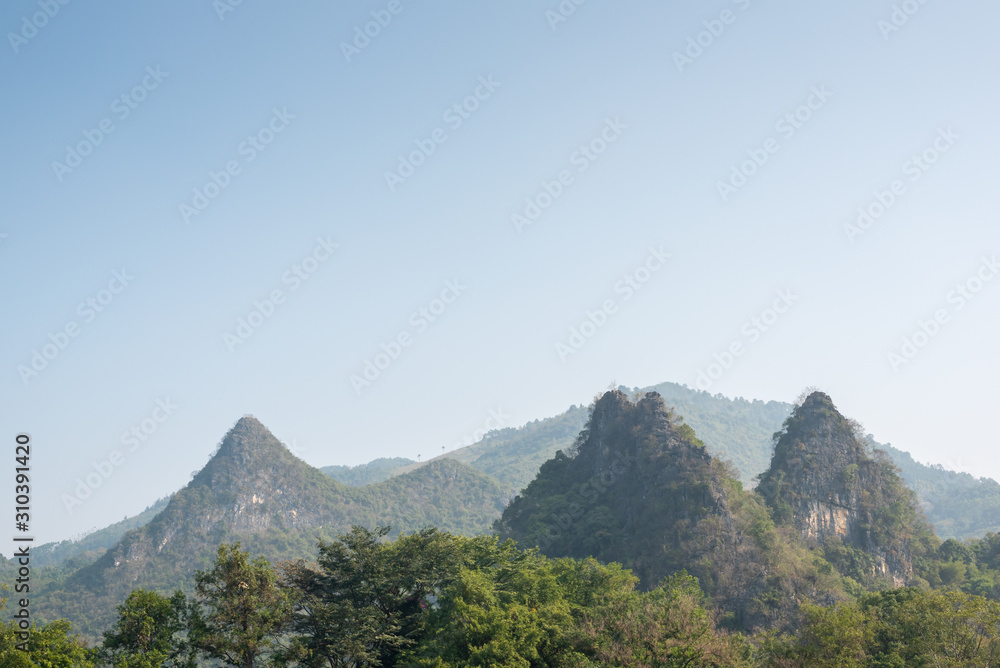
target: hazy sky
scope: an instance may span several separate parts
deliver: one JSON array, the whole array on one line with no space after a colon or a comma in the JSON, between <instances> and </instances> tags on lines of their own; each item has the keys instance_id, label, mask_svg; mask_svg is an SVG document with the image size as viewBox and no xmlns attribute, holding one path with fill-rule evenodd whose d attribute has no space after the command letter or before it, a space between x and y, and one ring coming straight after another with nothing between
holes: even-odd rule
<instances>
[{"instance_id":1,"label":"hazy sky","mask_svg":"<svg viewBox=\"0 0 1000 668\"><path fill-rule=\"evenodd\" d=\"M819 386L873 434L922 460L1000 478L995 420L1000 280L996 280L1000 77L996 31L1000 6L987 0L807 3L717 0L709 3L376 0L362 3L182 0L168 3L15 0L0 7L3 210L0 243L3 307L0 428L7 443L0 516L13 516L13 438L22 431L32 435L32 533L40 540L62 539L122 519L186 484L237 418L251 412L311 465L358 464L380 456L429 457L469 440L496 412L508 427L556 414L617 382L634 387L672 380L730 396L791 400L806 386Z\"/></svg>"}]
</instances>

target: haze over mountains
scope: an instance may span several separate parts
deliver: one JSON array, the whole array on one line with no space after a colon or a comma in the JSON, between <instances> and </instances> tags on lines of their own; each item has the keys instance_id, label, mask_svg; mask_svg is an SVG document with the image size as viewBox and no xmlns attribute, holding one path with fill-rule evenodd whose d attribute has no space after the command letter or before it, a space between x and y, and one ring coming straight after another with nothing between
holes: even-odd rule
<instances>
[{"instance_id":1,"label":"haze over mountains","mask_svg":"<svg viewBox=\"0 0 1000 668\"><path fill-rule=\"evenodd\" d=\"M872 456L874 442L857 434L823 394L812 394L793 416L791 404L723 398L669 383L642 391L613 391L596 400L593 413L577 405L559 416L493 432L478 443L419 464L408 460L377 460L366 466L316 469L298 459L256 419L244 416L229 432L207 465L181 490L141 515L75 542L40 547L37 552L51 568L41 570L42 591L35 608L44 618L68 617L77 629L92 636L104 628L117 605L132 588L145 587L165 592L189 587L194 570L208 566L219 543L236 540L271 561L311 557L318 539L327 539L353 525L391 525L395 534L432 526L468 536L489 532L495 521L501 533L567 556L592 555L629 564L647 585L680 567L698 573L737 627L758 627L784 617L788 611L760 602L807 596L817 600L837 600L847 588L834 573L801 572L798 550L820 549L832 535L844 539L845 549L828 554L853 581L879 578L897 584L912 578L911 540L921 530L887 457ZM908 486L920 493L922 506L943 537L979 536L998 529L999 485L917 464L897 450L889 455L901 463ZM605 501L581 518L569 510L566 485L580 485L608 467L627 470L598 491ZM540 533L536 521L539 508L545 517L572 517L570 531L557 540ZM657 533L627 534L631 527L655 525ZM759 569L768 564L782 577L769 581ZM762 473L761 496L747 494ZM896 516L879 515L881 506L895 509ZM886 536L871 530L878 525L891 528ZM783 430L775 449L771 436Z\"/></svg>"}]
</instances>

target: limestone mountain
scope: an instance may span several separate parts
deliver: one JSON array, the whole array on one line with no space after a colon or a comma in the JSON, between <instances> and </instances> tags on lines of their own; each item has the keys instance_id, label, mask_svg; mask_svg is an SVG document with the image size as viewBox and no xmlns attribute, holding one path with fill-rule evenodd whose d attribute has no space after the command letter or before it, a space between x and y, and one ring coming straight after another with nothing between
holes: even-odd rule
<instances>
[{"instance_id":1,"label":"limestone mountain","mask_svg":"<svg viewBox=\"0 0 1000 668\"><path fill-rule=\"evenodd\" d=\"M929 531L917 508L916 497L905 485L887 453L873 449L862 439L856 426L839 412L828 395L815 391L795 408L776 437L771 466L761 475L757 491L767 501L777 524L794 526L811 547L825 547L827 555L840 570L861 580L889 579L895 587L905 585L913 574L913 551L921 536Z\"/></svg>"},{"instance_id":2,"label":"limestone mountain","mask_svg":"<svg viewBox=\"0 0 1000 668\"><path fill-rule=\"evenodd\" d=\"M164 509L145 526L127 533L95 562L46 589L35 610L47 618L68 617L79 631L94 633L103 628L114 609L134 587L142 587L166 593L190 587L195 570L208 568L219 544L240 540L244 547L273 561L313 556L317 539L329 539L353 525L391 525L395 533L434 526L456 533L484 534L503 508L504 492L493 479L459 462L445 461L376 485L356 489L340 484L294 456L256 419L245 416L231 429L208 464L184 488L173 495Z\"/></svg>"},{"instance_id":3,"label":"limestone mountain","mask_svg":"<svg viewBox=\"0 0 1000 668\"><path fill-rule=\"evenodd\" d=\"M797 574L789 564L793 553L805 549L776 532L767 510L758 497L744 491L733 469L712 457L690 427L666 407L660 395L650 392L633 403L619 390L605 393L594 405L588 423L569 452L561 452L542 466L535 480L509 506L494 528L503 537L511 537L526 547L536 546L549 557L593 557L605 562L618 562L633 570L645 588L651 588L670 575L684 569L696 576L736 628L749 629L790 620L795 601L806 595L814 600L834 600L840 593L837 576L822 573L810 559L804 559Z\"/></svg>"},{"instance_id":4,"label":"limestone mountain","mask_svg":"<svg viewBox=\"0 0 1000 668\"><path fill-rule=\"evenodd\" d=\"M511 496L524 489L534 478L540 467L560 450L567 452L588 418L585 406L573 406L558 416L531 421L521 427L492 430L475 444L453 450L424 463L378 459L369 466L352 467L328 467L323 470L336 479L352 486L375 482L416 470L433 462L449 459L460 461L495 478L507 488ZM745 488L753 488L759 475L769 467L773 448L773 434L780 430L794 407L791 403L732 398L693 389L679 384L667 382L645 388L617 388L630 396L655 391L693 428L713 456L735 464ZM914 461L910 455L887 444L878 444L869 436L870 444L889 453L894 463L902 468L904 480L918 495L921 506L942 538L975 538L1000 530L1000 484L993 480L947 470Z\"/></svg>"}]
</instances>

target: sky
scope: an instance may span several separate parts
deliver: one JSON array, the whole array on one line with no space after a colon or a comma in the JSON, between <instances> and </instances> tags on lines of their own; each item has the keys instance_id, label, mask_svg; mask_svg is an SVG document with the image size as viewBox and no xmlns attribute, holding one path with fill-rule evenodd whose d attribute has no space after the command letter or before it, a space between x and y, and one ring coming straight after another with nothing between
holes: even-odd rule
<instances>
[{"instance_id":1,"label":"sky","mask_svg":"<svg viewBox=\"0 0 1000 668\"><path fill-rule=\"evenodd\" d=\"M241 415L253 414L310 465L360 464L378 457L428 458L467 443L488 425L517 426L586 403L611 384L642 387L670 380L726 396L791 401L807 386L819 387L878 439L945 467L1000 478L995 422L1000 238L997 223L1000 75L995 29L1000 6L985 0L809 3L751 0L687 2L545 0L496 2L192 0L158 3L13 0L0 7L0 145L2 326L0 330L0 434L6 443L0 499L0 551L10 554L17 435L30 437L30 525L26 533L43 542L71 538L135 514L186 484Z\"/></svg>"}]
</instances>

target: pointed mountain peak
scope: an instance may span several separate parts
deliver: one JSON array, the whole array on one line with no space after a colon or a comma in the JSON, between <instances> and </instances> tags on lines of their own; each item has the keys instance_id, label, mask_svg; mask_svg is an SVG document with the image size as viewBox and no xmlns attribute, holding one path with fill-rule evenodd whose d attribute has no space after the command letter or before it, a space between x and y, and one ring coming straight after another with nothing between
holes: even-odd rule
<instances>
[{"instance_id":1,"label":"pointed mountain peak","mask_svg":"<svg viewBox=\"0 0 1000 668\"><path fill-rule=\"evenodd\" d=\"M722 475L691 428L674 416L658 393L649 392L632 402L622 391L608 391L595 401L587 425L570 451L546 462L526 489L512 501L495 527L499 534L529 545L539 545L548 556L594 556L603 561L619 561L635 569L644 585L652 585L671 572L687 566L686 556L708 550L702 545L693 547L680 537L702 521L722 528L716 544L733 546L732 523ZM656 540L667 540L670 545L654 544Z\"/></svg>"},{"instance_id":2,"label":"pointed mountain peak","mask_svg":"<svg viewBox=\"0 0 1000 668\"><path fill-rule=\"evenodd\" d=\"M830 396L824 392L818 391L814 391L807 396L797 410L805 412L810 412L824 409L837 411Z\"/></svg>"},{"instance_id":3,"label":"pointed mountain peak","mask_svg":"<svg viewBox=\"0 0 1000 668\"><path fill-rule=\"evenodd\" d=\"M618 390L613 390L605 393L595 400L590 413L589 424L590 428L596 427L599 431L606 425L611 424L630 412L633 407L626 394Z\"/></svg>"},{"instance_id":4,"label":"pointed mountain peak","mask_svg":"<svg viewBox=\"0 0 1000 668\"><path fill-rule=\"evenodd\" d=\"M620 389L607 392L594 403L588 424L578 439L575 450L580 454L601 452L605 453L608 449L617 450L634 447L638 443L638 439L630 437L643 433L664 442L671 441L668 437L674 433L673 415L657 392L648 392L634 403Z\"/></svg>"},{"instance_id":5,"label":"pointed mountain peak","mask_svg":"<svg viewBox=\"0 0 1000 668\"><path fill-rule=\"evenodd\" d=\"M789 484L829 495L839 491L843 481L843 473L849 466L856 466L870 459L865 445L857 435L857 425L843 416L837 409L829 395L818 391L810 394L794 409L783 425L783 429L774 435L774 450L770 468L760 476L759 492L771 502L780 494L780 488Z\"/></svg>"},{"instance_id":6,"label":"pointed mountain peak","mask_svg":"<svg viewBox=\"0 0 1000 668\"><path fill-rule=\"evenodd\" d=\"M291 456L289 452L282 444L261 422L251 415L245 415L236 422L223 439L212 460L229 460L238 465L244 466L252 462L259 463L264 460L276 457L286 458Z\"/></svg>"},{"instance_id":7,"label":"pointed mountain peak","mask_svg":"<svg viewBox=\"0 0 1000 668\"><path fill-rule=\"evenodd\" d=\"M776 464L810 464L820 466L835 464L849 465L868 458L865 444L859 433L860 426L840 413L828 394L818 391L810 393L794 410L784 424L782 430L775 435L775 446L772 468Z\"/></svg>"}]
</instances>

